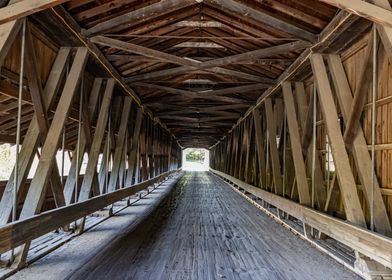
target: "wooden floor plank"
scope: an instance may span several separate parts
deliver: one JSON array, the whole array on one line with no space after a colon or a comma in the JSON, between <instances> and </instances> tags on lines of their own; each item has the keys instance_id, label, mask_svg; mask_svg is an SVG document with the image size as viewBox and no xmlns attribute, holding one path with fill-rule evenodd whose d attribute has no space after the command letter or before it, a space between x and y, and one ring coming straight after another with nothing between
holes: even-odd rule
<instances>
[{"instance_id":1,"label":"wooden floor plank","mask_svg":"<svg viewBox=\"0 0 392 280\"><path fill-rule=\"evenodd\" d=\"M218 178L208 173L187 173L164 203L143 223L135 231L118 238L88 262L77 269L66 279L360 279L327 256L313 248L306 242L284 229L233 191Z\"/></svg>"}]
</instances>

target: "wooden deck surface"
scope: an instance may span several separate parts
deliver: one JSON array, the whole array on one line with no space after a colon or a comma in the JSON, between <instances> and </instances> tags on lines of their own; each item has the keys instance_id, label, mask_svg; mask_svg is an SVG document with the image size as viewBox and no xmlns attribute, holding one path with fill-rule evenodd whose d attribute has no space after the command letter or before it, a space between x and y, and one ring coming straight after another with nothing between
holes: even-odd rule
<instances>
[{"instance_id":1,"label":"wooden deck surface","mask_svg":"<svg viewBox=\"0 0 392 280\"><path fill-rule=\"evenodd\" d=\"M359 279L356 275L276 223L237 194L218 178L208 173L186 173L181 182L163 204L135 231L130 233L108 247L92 261L82 267L75 273L69 275L68 279L266 279Z\"/></svg>"}]
</instances>

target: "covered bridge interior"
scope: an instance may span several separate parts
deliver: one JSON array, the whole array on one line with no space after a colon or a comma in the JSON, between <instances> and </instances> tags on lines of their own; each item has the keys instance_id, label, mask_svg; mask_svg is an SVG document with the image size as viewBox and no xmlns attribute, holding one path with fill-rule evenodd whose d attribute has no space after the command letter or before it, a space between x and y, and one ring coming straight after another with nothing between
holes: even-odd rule
<instances>
[{"instance_id":1,"label":"covered bridge interior","mask_svg":"<svg viewBox=\"0 0 392 280\"><path fill-rule=\"evenodd\" d=\"M358 279L392 279L392 6L389 0L79 0L0 0L0 151L7 148L9 171L0 183L0 278L25 279ZM206 172L183 172L182 151L186 148L208 149L210 169Z\"/></svg>"}]
</instances>

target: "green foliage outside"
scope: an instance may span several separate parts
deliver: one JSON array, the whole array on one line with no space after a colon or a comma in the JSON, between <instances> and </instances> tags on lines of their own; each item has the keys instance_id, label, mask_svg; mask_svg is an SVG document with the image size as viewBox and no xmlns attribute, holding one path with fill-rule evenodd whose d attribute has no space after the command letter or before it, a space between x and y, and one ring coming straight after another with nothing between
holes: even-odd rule
<instances>
[{"instance_id":1,"label":"green foliage outside","mask_svg":"<svg viewBox=\"0 0 392 280\"><path fill-rule=\"evenodd\" d=\"M186 154L186 161L195 162L204 162L205 156L205 152L199 149L191 149L189 153Z\"/></svg>"}]
</instances>

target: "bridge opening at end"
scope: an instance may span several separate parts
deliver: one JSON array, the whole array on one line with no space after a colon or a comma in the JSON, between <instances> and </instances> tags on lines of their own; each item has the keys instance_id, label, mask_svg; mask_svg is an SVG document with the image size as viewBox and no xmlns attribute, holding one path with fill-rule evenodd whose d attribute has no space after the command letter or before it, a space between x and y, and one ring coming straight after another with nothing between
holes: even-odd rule
<instances>
[{"instance_id":1,"label":"bridge opening at end","mask_svg":"<svg viewBox=\"0 0 392 280\"><path fill-rule=\"evenodd\" d=\"M183 165L182 167L184 171L208 171L209 169L209 155L210 157L209 150L208 150L204 148L187 148L182 151L182 159Z\"/></svg>"}]
</instances>

